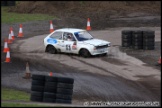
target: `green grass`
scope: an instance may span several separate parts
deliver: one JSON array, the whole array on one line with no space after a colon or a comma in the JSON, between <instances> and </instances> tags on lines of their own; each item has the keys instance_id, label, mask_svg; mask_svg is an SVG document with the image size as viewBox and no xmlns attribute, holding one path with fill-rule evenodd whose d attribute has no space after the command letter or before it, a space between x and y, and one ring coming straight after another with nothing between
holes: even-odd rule
<instances>
[{"instance_id":1,"label":"green grass","mask_svg":"<svg viewBox=\"0 0 162 108\"><path fill-rule=\"evenodd\" d=\"M2 7L1 5L1 23L6 23L10 24L15 23L19 23L31 21L35 21L46 20L52 20L57 18L55 16L51 16L44 14L25 14L10 12L8 12L9 7Z\"/></svg>"},{"instance_id":2,"label":"green grass","mask_svg":"<svg viewBox=\"0 0 162 108\"><path fill-rule=\"evenodd\" d=\"M1 90L1 100L17 100L26 101L30 101L30 93L27 93L23 91L20 91L12 89L2 87Z\"/></svg>"},{"instance_id":3,"label":"green grass","mask_svg":"<svg viewBox=\"0 0 162 108\"><path fill-rule=\"evenodd\" d=\"M26 104L12 103L1 103L1 107L49 107L51 106L44 105L30 104Z\"/></svg>"}]
</instances>

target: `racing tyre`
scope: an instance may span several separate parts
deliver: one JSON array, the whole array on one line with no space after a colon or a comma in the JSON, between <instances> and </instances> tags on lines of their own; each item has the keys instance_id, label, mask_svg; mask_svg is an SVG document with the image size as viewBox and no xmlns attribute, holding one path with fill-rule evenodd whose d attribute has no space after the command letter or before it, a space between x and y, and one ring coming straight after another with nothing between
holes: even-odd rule
<instances>
[{"instance_id":1,"label":"racing tyre","mask_svg":"<svg viewBox=\"0 0 162 108\"><path fill-rule=\"evenodd\" d=\"M60 77L58 77L58 83L62 83L73 84L74 83L74 79L72 78Z\"/></svg>"},{"instance_id":2,"label":"racing tyre","mask_svg":"<svg viewBox=\"0 0 162 108\"><path fill-rule=\"evenodd\" d=\"M30 99L31 101L42 102L43 100L43 98L41 97L39 97L31 95Z\"/></svg>"},{"instance_id":3,"label":"racing tyre","mask_svg":"<svg viewBox=\"0 0 162 108\"><path fill-rule=\"evenodd\" d=\"M44 88L44 92L56 93L57 91L57 87L49 86L45 86Z\"/></svg>"},{"instance_id":4,"label":"racing tyre","mask_svg":"<svg viewBox=\"0 0 162 108\"><path fill-rule=\"evenodd\" d=\"M43 97L43 92L31 91L31 95L37 97Z\"/></svg>"},{"instance_id":5,"label":"racing tyre","mask_svg":"<svg viewBox=\"0 0 162 108\"><path fill-rule=\"evenodd\" d=\"M154 50L156 48L153 46L143 46L143 49L146 50Z\"/></svg>"},{"instance_id":6,"label":"racing tyre","mask_svg":"<svg viewBox=\"0 0 162 108\"><path fill-rule=\"evenodd\" d=\"M59 94L56 94L56 99L60 99L71 100L72 99L72 95Z\"/></svg>"},{"instance_id":7,"label":"racing tyre","mask_svg":"<svg viewBox=\"0 0 162 108\"><path fill-rule=\"evenodd\" d=\"M32 85L44 86L44 81L36 80L32 80Z\"/></svg>"},{"instance_id":8,"label":"racing tyre","mask_svg":"<svg viewBox=\"0 0 162 108\"><path fill-rule=\"evenodd\" d=\"M45 82L45 86L48 87L46 86L57 87L57 82Z\"/></svg>"},{"instance_id":9,"label":"racing tyre","mask_svg":"<svg viewBox=\"0 0 162 108\"><path fill-rule=\"evenodd\" d=\"M142 40L140 43L140 41L138 42L134 42L132 43L134 47L135 46L142 46L143 44Z\"/></svg>"},{"instance_id":10,"label":"racing tyre","mask_svg":"<svg viewBox=\"0 0 162 108\"><path fill-rule=\"evenodd\" d=\"M122 42L122 47L130 47L131 46L130 42Z\"/></svg>"},{"instance_id":11,"label":"racing tyre","mask_svg":"<svg viewBox=\"0 0 162 108\"><path fill-rule=\"evenodd\" d=\"M58 77L57 79L57 77L46 76L45 79L46 82L57 82Z\"/></svg>"},{"instance_id":12,"label":"racing tyre","mask_svg":"<svg viewBox=\"0 0 162 108\"><path fill-rule=\"evenodd\" d=\"M73 94L73 90L71 89L69 89L57 88L57 94L59 94L72 95Z\"/></svg>"},{"instance_id":13,"label":"racing tyre","mask_svg":"<svg viewBox=\"0 0 162 108\"><path fill-rule=\"evenodd\" d=\"M55 93L45 92L43 94L43 98L49 98L56 99L56 94Z\"/></svg>"},{"instance_id":14,"label":"racing tyre","mask_svg":"<svg viewBox=\"0 0 162 108\"><path fill-rule=\"evenodd\" d=\"M143 49L143 46L133 46L133 49Z\"/></svg>"},{"instance_id":15,"label":"racing tyre","mask_svg":"<svg viewBox=\"0 0 162 108\"><path fill-rule=\"evenodd\" d=\"M32 80L36 80L45 81L45 76L43 75L39 75L33 74L32 76Z\"/></svg>"},{"instance_id":16,"label":"racing tyre","mask_svg":"<svg viewBox=\"0 0 162 108\"><path fill-rule=\"evenodd\" d=\"M45 92L44 91L44 86L42 86L32 85L31 87L31 91Z\"/></svg>"},{"instance_id":17,"label":"racing tyre","mask_svg":"<svg viewBox=\"0 0 162 108\"><path fill-rule=\"evenodd\" d=\"M57 88L62 88L69 89L73 89L73 84L62 83L58 83L57 86Z\"/></svg>"},{"instance_id":18,"label":"racing tyre","mask_svg":"<svg viewBox=\"0 0 162 108\"><path fill-rule=\"evenodd\" d=\"M155 35L155 31L149 30L144 30L143 32L143 36L151 35Z\"/></svg>"},{"instance_id":19,"label":"racing tyre","mask_svg":"<svg viewBox=\"0 0 162 108\"><path fill-rule=\"evenodd\" d=\"M46 52L48 52L52 54L57 54L57 51L55 47L50 45L51 46L47 46Z\"/></svg>"},{"instance_id":20,"label":"racing tyre","mask_svg":"<svg viewBox=\"0 0 162 108\"><path fill-rule=\"evenodd\" d=\"M15 6L15 1L7 1L7 6Z\"/></svg>"},{"instance_id":21,"label":"racing tyre","mask_svg":"<svg viewBox=\"0 0 162 108\"><path fill-rule=\"evenodd\" d=\"M143 46L154 46L156 44L153 42L145 42L144 41Z\"/></svg>"},{"instance_id":22,"label":"racing tyre","mask_svg":"<svg viewBox=\"0 0 162 108\"><path fill-rule=\"evenodd\" d=\"M67 103L71 104L72 103L71 100L58 99L56 99L56 103Z\"/></svg>"},{"instance_id":23,"label":"racing tyre","mask_svg":"<svg viewBox=\"0 0 162 108\"><path fill-rule=\"evenodd\" d=\"M142 41L144 42L155 42L155 39L153 38L147 38Z\"/></svg>"},{"instance_id":24,"label":"racing tyre","mask_svg":"<svg viewBox=\"0 0 162 108\"><path fill-rule=\"evenodd\" d=\"M1 6L7 6L7 1L1 1Z\"/></svg>"},{"instance_id":25,"label":"racing tyre","mask_svg":"<svg viewBox=\"0 0 162 108\"><path fill-rule=\"evenodd\" d=\"M55 103L56 101L56 99L52 98L43 98L43 102Z\"/></svg>"},{"instance_id":26,"label":"racing tyre","mask_svg":"<svg viewBox=\"0 0 162 108\"><path fill-rule=\"evenodd\" d=\"M80 51L80 55L85 58L87 58L91 56L91 55L87 49L83 49Z\"/></svg>"}]
</instances>

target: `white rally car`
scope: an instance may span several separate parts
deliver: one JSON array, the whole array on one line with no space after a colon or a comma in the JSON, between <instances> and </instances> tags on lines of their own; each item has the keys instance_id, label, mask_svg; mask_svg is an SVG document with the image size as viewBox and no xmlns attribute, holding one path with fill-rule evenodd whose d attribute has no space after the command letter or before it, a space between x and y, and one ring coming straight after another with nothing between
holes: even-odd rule
<instances>
[{"instance_id":1,"label":"white rally car","mask_svg":"<svg viewBox=\"0 0 162 108\"><path fill-rule=\"evenodd\" d=\"M45 39L44 37L44 42L45 48L46 46L45 52L49 52L50 53L55 54L59 52L71 53L78 54L84 57L88 57L92 55L96 55L101 54L106 55L108 52L108 47L110 47L110 42L98 39L94 39L86 30L81 29L67 28L62 28L64 29L60 29L56 30L48 35Z\"/></svg>"}]
</instances>

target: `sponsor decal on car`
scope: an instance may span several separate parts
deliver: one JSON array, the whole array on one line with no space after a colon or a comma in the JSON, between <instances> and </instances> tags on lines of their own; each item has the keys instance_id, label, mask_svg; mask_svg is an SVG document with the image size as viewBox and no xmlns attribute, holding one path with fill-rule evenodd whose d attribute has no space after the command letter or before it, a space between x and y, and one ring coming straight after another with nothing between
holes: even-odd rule
<instances>
[{"instance_id":1,"label":"sponsor decal on car","mask_svg":"<svg viewBox=\"0 0 162 108\"><path fill-rule=\"evenodd\" d=\"M52 44L56 44L57 42L57 40L52 38L48 38L50 39L47 39L47 42Z\"/></svg>"}]
</instances>

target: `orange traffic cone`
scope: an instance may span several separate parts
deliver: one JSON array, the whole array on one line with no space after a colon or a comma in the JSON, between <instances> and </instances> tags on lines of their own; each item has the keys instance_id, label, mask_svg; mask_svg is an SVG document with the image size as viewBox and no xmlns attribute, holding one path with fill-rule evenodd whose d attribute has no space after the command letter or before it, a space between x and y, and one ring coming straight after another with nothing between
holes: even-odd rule
<instances>
[{"instance_id":1,"label":"orange traffic cone","mask_svg":"<svg viewBox=\"0 0 162 108\"><path fill-rule=\"evenodd\" d=\"M53 73L51 72L50 71L49 76L53 76Z\"/></svg>"},{"instance_id":2,"label":"orange traffic cone","mask_svg":"<svg viewBox=\"0 0 162 108\"><path fill-rule=\"evenodd\" d=\"M24 77L22 78L29 79L31 78L31 74L29 69L29 65L27 61L26 68L26 72Z\"/></svg>"},{"instance_id":3,"label":"orange traffic cone","mask_svg":"<svg viewBox=\"0 0 162 108\"><path fill-rule=\"evenodd\" d=\"M12 40L16 39L14 37L14 35L13 28L11 27L10 28Z\"/></svg>"},{"instance_id":4,"label":"orange traffic cone","mask_svg":"<svg viewBox=\"0 0 162 108\"><path fill-rule=\"evenodd\" d=\"M52 21L50 21L50 33L52 33L54 31Z\"/></svg>"},{"instance_id":5,"label":"orange traffic cone","mask_svg":"<svg viewBox=\"0 0 162 108\"><path fill-rule=\"evenodd\" d=\"M91 30L90 23L90 19L88 17L87 24L87 30Z\"/></svg>"},{"instance_id":6,"label":"orange traffic cone","mask_svg":"<svg viewBox=\"0 0 162 108\"><path fill-rule=\"evenodd\" d=\"M8 41L7 41L9 44L12 43L11 31L10 31L8 39Z\"/></svg>"},{"instance_id":7,"label":"orange traffic cone","mask_svg":"<svg viewBox=\"0 0 162 108\"><path fill-rule=\"evenodd\" d=\"M161 64L161 55L158 62L158 64L162 65Z\"/></svg>"},{"instance_id":8,"label":"orange traffic cone","mask_svg":"<svg viewBox=\"0 0 162 108\"><path fill-rule=\"evenodd\" d=\"M24 37L23 34L22 24L20 24L19 33L17 37Z\"/></svg>"},{"instance_id":9,"label":"orange traffic cone","mask_svg":"<svg viewBox=\"0 0 162 108\"><path fill-rule=\"evenodd\" d=\"M7 51L6 57L6 61L4 62L10 62L10 51Z\"/></svg>"},{"instance_id":10,"label":"orange traffic cone","mask_svg":"<svg viewBox=\"0 0 162 108\"><path fill-rule=\"evenodd\" d=\"M7 39L5 39L4 48L3 52L6 53L8 51L10 51L8 47Z\"/></svg>"}]
</instances>

